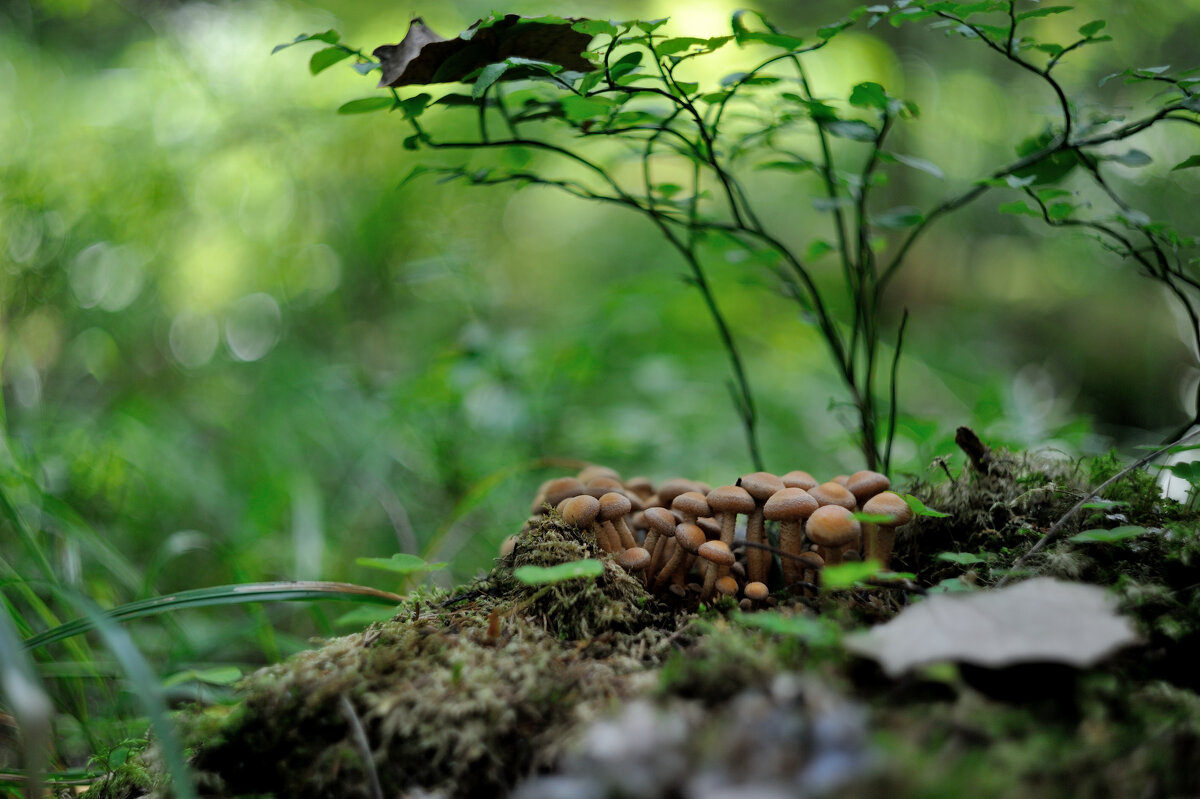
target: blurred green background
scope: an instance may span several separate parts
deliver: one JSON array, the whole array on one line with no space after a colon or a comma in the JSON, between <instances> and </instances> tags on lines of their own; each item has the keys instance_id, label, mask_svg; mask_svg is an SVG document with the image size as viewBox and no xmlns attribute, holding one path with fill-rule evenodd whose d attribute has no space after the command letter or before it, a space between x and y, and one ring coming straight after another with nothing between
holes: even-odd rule
<instances>
[{"instance_id":1,"label":"blurred green background","mask_svg":"<svg viewBox=\"0 0 1200 799\"><path fill-rule=\"evenodd\" d=\"M137 0L5 0L0 6L0 306L6 493L35 528L57 574L107 604L178 589L249 580L334 579L396 588L391 579L353 564L356 557L427 551L452 565L433 579L449 586L487 567L501 539L519 529L538 482L565 471L541 459L584 459L660 480L678 474L725 484L752 467L726 389L727 363L696 291L680 280L686 268L643 219L536 189L474 188L422 179L397 188L412 166L462 163L453 153L406 152L399 115L336 116L339 104L377 91L344 63L313 79L307 44L270 56L273 45L332 27L364 50L401 39L413 14L450 36L493 9L485 2L308 4L296 2L154 3ZM995 212L1015 196L996 193L932 228L891 290L890 343L903 306L911 311L901 378L896 472L923 475L932 457L953 454L953 429L970 424L989 442L1079 453L1155 441L1190 416L1183 399L1198 376L1164 292L1083 236ZM887 191L892 200L925 208L1013 158L1014 146L1055 114L1050 93L979 46L916 26L855 28L809 59L817 94L842 98L856 82L876 80L923 111L896 134L895 149L937 162L947 179L901 169ZM830 475L860 468L844 397L815 334L767 274L738 263L709 264L758 395L767 468ZM1048 37L1102 17L1116 41L1071 55L1058 76L1070 90L1134 112L1152 99L1152 88L1096 81L1127 66L1194 66L1200 4L1108 1L1034 23ZM156 634L148 624L139 641L175 666L287 652L329 625L320 612L285 606L263 616L238 610ZM1195 151L1188 132L1157 128L1133 144L1155 156L1151 166L1110 173L1135 206L1188 230L1200 185L1194 171L1168 172ZM734 3L711 2L512 3L501 11L615 18L671 16L674 35L727 34ZM813 182L749 175L769 224L802 249L828 221L811 207ZM848 4L766 2L757 7L784 28L805 36L848 11ZM749 65L756 56L729 46L713 59L714 76ZM11 581L24 567L7 528L2 528ZM834 259L825 259L821 274L837 279Z\"/></svg>"}]
</instances>

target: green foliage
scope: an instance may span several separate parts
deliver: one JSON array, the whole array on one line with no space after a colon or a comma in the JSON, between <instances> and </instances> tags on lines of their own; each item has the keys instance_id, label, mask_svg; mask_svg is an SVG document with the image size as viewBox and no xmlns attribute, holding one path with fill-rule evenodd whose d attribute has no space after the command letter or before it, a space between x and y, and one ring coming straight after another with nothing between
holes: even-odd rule
<instances>
[{"instance_id":1,"label":"green foliage","mask_svg":"<svg viewBox=\"0 0 1200 799\"><path fill-rule=\"evenodd\" d=\"M522 566L513 571L513 576L519 581L527 585L548 585L583 577L598 577L603 573L604 569L602 562L594 559L586 559L563 563L548 567L544 567L532 565Z\"/></svg>"}]
</instances>

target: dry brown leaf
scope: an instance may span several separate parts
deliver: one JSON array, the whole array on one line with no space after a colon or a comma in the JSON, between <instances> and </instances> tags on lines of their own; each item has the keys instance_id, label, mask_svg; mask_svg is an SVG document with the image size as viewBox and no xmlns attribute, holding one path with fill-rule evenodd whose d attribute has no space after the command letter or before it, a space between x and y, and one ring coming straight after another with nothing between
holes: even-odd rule
<instances>
[{"instance_id":1,"label":"dry brown leaf","mask_svg":"<svg viewBox=\"0 0 1200 799\"><path fill-rule=\"evenodd\" d=\"M568 70L586 72L595 67L581 55L593 36L572 29L573 19L560 22L542 22L511 14L485 28L481 19L454 39L445 39L433 31L419 18L413 20L404 39L399 44L379 46L372 54L380 60L382 71L381 88L458 81L480 68L515 56L557 64Z\"/></svg>"},{"instance_id":2,"label":"dry brown leaf","mask_svg":"<svg viewBox=\"0 0 1200 799\"><path fill-rule=\"evenodd\" d=\"M1059 663L1081 668L1090 666L1122 647L1137 642L1138 636L1128 620L1117 613L1112 600L1101 587L1040 577L1002 589L968 595L936 595L905 610L891 622L848 637L845 644L850 651L878 661L888 676L896 677L913 668L933 663L951 661L995 668L1033 662Z\"/></svg>"}]
</instances>

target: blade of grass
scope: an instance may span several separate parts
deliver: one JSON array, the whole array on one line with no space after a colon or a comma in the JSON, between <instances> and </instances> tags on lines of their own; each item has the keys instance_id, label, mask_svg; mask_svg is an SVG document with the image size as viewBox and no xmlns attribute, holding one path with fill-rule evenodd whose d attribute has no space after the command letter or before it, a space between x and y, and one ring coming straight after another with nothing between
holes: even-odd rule
<instances>
[{"instance_id":1,"label":"blade of grass","mask_svg":"<svg viewBox=\"0 0 1200 799\"><path fill-rule=\"evenodd\" d=\"M404 601L401 596L369 587L337 582L299 581L226 585L180 592L175 594L128 603L101 613L106 620L120 622L184 609L248 603L315 600L334 600L368 602L380 604L399 604ZM24 649L31 650L84 633L96 628L94 616L88 615L47 630L24 641Z\"/></svg>"},{"instance_id":2,"label":"blade of grass","mask_svg":"<svg viewBox=\"0 0 1200 799\"><path fill-rule=\"evenodd\" d=\"M24 771L28 778L27 797L42 796L43 770L51 733L51 721L54 711L53 705L38 679L31 657L20 645L20 638L9 616L0 612L0 694L16 719L21 731Z\"/></svg>"},{"instance_id":3,"label":"blade of grass","mask_svg":"<svg viewBox=\"0 0 1200 799\"><path fill-rule=\"evenodd\" d=\"M114 618L85 596L64 593L64 597L78 608L119 663L125 673L129 690L134 694L154 731L165 766L172 779L171 787L174 795L182 799L198 799L181 743L170 720L160 679L153 671L133 642L127 631L116 624Z\"/></svg>"}]
</instances>

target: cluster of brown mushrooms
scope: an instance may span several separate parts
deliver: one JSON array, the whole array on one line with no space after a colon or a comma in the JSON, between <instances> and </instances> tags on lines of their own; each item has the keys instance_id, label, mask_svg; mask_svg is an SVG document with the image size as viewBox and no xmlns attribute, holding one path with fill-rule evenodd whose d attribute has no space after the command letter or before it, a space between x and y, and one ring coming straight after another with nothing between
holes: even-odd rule
<instances>
[{"instance_id":1,"label":"cluster of brown mushrooms","mask_svg":"<svg viewBox=\"0 0 1200 799\"><path fill-rule=\"evenodd\" d=\"M598 547L630 572L638 574L653 593L710 602L716 595L738 598L748 608L767 602L773 586L795 594L810 594L817 573L825 566L852 560L874 559L889 569L895 529L911 521L913 513L904 499L889 490L889 478L874 471L861 471L821 483L805 471L792 471L780 476L760 471L742 476L735 484L716 487L683 478L670 479L655 487L647 477L622 478L610 468L589 465L576 476L558 478L543 482L533 503L534 520L554 508L567 524L595 535ZM778 547L769 542L765 521L778 523ZM881 520L861 523L854 513L866 513ZM744 536L738 536L738 515L746 516ZM781 570L772 574L774 553L779 554Z\"/></svg>"}]
</instances>

